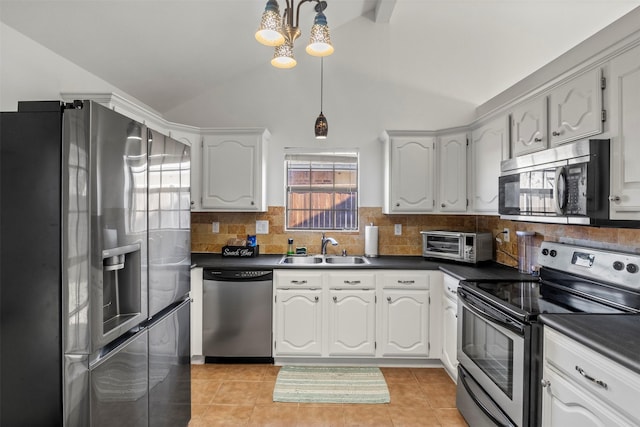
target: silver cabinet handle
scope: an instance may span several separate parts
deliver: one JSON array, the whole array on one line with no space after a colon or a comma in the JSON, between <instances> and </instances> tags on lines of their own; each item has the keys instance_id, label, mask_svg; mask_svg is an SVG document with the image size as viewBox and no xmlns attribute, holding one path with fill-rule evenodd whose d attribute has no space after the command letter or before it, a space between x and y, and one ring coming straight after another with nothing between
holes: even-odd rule
<instances>
[{"instance_id":1,"label":"silver cabinet handle","mask_svg":"<svg viewBox=\"0 0 640 427\"><path fill-rule=\"evenodd\" d=\"M397 282L400 284L406 284L406 285L410 284L414 284L415 282L415 280L398 280Z\"/></svg>"},{"instance_id":2,"label":"silver cabinet handle","mask_svg":"<svg viewBox=\"0 0 640 427\"><path fill-rule=\"evenodd\" d=\"M551 384L550 381L543 379L541 381L541 385L543 388L550 387Z\"/></svg>"},{"instance_id":3,"label":"silver cabinet handle","mask_svg":"<svg viewBox=\"0 0 640 427\"><path fill-rule=\"evenodd\" d=\"M445 202L444 204L443 202L441 205L442 208L445 208L446 206Z\"/></svg>"},{"instance_id":4,"label":"silver cabinet handle","mask_svg":"<svg viewBox=\"0 0 640 427\"><path fill-rule=\"evenodd\" d=\"M296 280L292 280L291 283L299 285L301 284L305 284L308 282L305 280L300 281Z\"/></svg>"},{"instance_id":5,"label":"silver cabinet handle","mask_svg":"<svg viewBox=\"0 0 640 427\"><path fill-rule=\"evenodd\" d=\"M554 136L559 136L562 134L558 131L553 131L552 134Z\"/></svg>"},{"instance_id":6,"label":"silver cabinet handle","mask_svg":"<svg viewBox=\"0 0 640 427\"><path fill-rule=\"evenodd\" d=\"M607 383L601 380L595 378L586 373L583 369L576 365L575 368L579 373L582 376L586 379L600 386L606 390L608 387Z\"/></svg>"},{"instance_id":7,"label":"silver cabinet handle","mask_svg":"<svg viewBox=\"0 0 640 427\"><path fill-rule=\"evenodd\" d=\"M396 203L396 207L399 207L400 205L400 203Z\"/></svg>"},{"instance_id":8,"label":"silver cabinet handle","mask_svg":"<svg viewBox=\"0 0 640 427\"><path fill-rule=\"evenodd\" d=\"M350 280L344 280L344 283L347 284L353 285L358 284L362 283L361 282L360 280L348 281Z\"/></svg>"},{"instance_id":9,"label":"silver cabinet handle","mask_svg":"<svg viewBox=\"0 0 640 427\"><path fill-rule=\"evenodd\" d=\"M319 297L317 296L315 296L315 302L318 302L319 301Z\"/></svg>"},{"instance_id":10,"label":"silver cabinet handle","mask_svg":"<svg viewBox=\"0 0 640 427\"><path fill-rule=\"evenodd\" d=\"M612 195L607 199L612 202L619 202L621 201L621 197L616 195Z\"/></svg>"},{"instance_id":11,"label":"silver cabinet handle","mask_svg":"<svg viewBox=\"0 0 640 427\"><path fill-rule=\"evenodd\" d=\"M333 296L333 301L337 303L337 296Z\"/></svg>"},{"instance_id":12,"label":"silver cabinet handle","mask_svg":"<svg viewBox=\"0 0 640 427\"><path fill-rule=\"evenodd\" d=\"M542 138L536 137L538 138L534 138L534 142L542 142Z\"/></svg>"},{"instance_id":13,"label":"silver cabinet handle","mask_svg":"<svg viewBox=\"0 0 640 427\"><path fill-rule=\"evenodd\" d=\"M457 291L452 289L449 287L447 287L447 290L453 294L455 294L453 295L457 294Z\"/></svg>"},{"instance_id":14,"label":"silver cabinet handle","mask_svg":"<svg viewBox=\"0 0 640 427\"><path fill-rule=\"evenodd\" d=\"M391 300L391 297L389 296L388 295L387 300L390 304Z\"/></svg>"}]
</instances>

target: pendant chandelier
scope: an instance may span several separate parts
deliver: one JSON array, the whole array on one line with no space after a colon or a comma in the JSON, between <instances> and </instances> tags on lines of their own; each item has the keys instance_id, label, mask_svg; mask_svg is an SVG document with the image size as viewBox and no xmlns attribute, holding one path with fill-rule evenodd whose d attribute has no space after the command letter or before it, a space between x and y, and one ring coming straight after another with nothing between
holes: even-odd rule
<instances>
[{"instance_id":1,"label":"pendant chandelier","mask_svg":"<svg viewBox=\"0 0 640 427\"><path fill-rule=\"evenodd\" d=\"M331 55L334 49L331 43L326 17L323 12L327 6L326 1L314 0L300 0L296 8L295 0L286 0L286 9L281 17L277 0L268 0L262 16L260 27L255 34L255 39L263 45L275 47L274 55L271 64L278 68L293 68L297 63L293 54L294 41L302 34L299 28L299 17L300 7L307 2L316 2L315 8L316 14L310 34L310 41L305 50L309 55L321 57ZM294 18L294 8L296 10Z\"/></svg>"}]
</instances>

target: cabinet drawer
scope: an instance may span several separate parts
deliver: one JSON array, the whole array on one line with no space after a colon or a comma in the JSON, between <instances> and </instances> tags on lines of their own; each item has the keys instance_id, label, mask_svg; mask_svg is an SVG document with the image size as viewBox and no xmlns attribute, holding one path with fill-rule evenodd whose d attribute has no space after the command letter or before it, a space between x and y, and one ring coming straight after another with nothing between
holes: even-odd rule
<instances>
[{"instance_id":1,"label":"cabinet drawer","mask_svg":"<svg viewBox=\"0 0 640 427\"><path fill-rule=\"evenodd\" d=\"M596 396L596 398L605 401L635 419L640 421L640 409L637 398L640 394L640 375L614 362L597 352L546 326L544 330L544 362L555 368L572 380L581 387Z\"/></svg>"},{"instance_id":2,"label":"cabinet drawer","mask_svg":"<svg viewBox=\"0 0 640 427\"><path fill-rule=\"evenodd\" d=\"M370 289L375 289L375 273L357 272L330 272L328 275L328 284L331 289L361 289L365 288Z\"/></svg>"},{"instance_id":3,"label":"cabinet drawer","mask_svg":"<svg viewBox=\"0 0 640 427\"><path fill-rule=\"evenodd\" d=\"M459 280L451 276L444 274L443 279L443 289L444 295L448 298L453 300L457 300L457 289L459 284Z\"/></svg>"},{"instance_id":4,"label":"cabinet drawer","mask_svg":"<svg viewBox=\"0 0 640 427\"><path fill-rule=\"evenodd\" d=\"M288 289L302 288L301 289L322 289L322 274L320 271L312 270L302 270L290 271L274 270L274 287L281 289L285 288Z\"/></svg>"},{"instance_id":5,"label":"cabinet drawer","mask_svg":"<svg viewBox=\"0 0 640 427\"><path fill-rule=\"evenodd\" d=\"M409 272L396 271L392 272L384 273L381 275L383 288L417 289L429 289L429 280L430 278L428 272Z\"/></svg>"}]
</instances>

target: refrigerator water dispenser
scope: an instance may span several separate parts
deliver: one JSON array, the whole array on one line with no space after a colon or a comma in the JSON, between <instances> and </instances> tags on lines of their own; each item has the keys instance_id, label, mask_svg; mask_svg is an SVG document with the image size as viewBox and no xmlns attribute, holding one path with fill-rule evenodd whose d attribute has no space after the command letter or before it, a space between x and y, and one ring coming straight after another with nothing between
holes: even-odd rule
<instances>
[{"instance_id":1,"label":"refrigerator water dispenser","mask_svg":"<svg viewBox=\"0 0 640 427\"><path fill-rule=\"evenodd\" d=\"M103 335L110 333L140 315L142 311L141 300L141 248L139 244L135 244L103 251L103 287L102 291L103 303Z\"/></svg>"}]
</instances>

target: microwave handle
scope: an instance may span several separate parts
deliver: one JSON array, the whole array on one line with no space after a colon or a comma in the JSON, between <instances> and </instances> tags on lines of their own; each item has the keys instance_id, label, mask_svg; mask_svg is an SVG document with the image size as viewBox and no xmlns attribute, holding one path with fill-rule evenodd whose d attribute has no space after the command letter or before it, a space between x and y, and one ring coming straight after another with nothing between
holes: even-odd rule
<instances>
[{"instance_id":1,"label":"microwave handle","mask_svg":"<svg viewBox=\"0 0 640 427\"><path fill-rule=\"evenodd\" d=\"M555 179L554 198L556 202L556 212L560 214L564 214L566 209L567 203L568 194L567 185L566 172L565 167L561 166L561 167L556 168Z\"/></svg>"}]
</instances>

